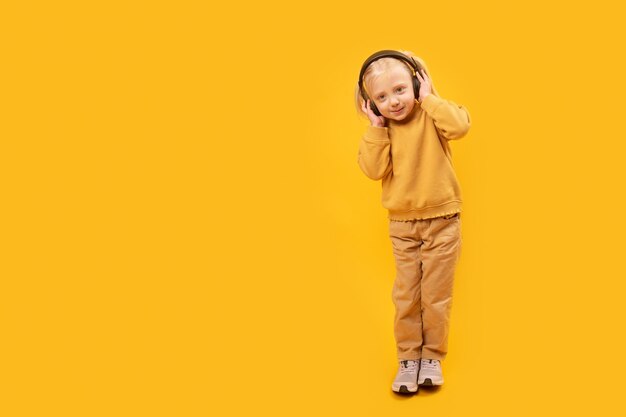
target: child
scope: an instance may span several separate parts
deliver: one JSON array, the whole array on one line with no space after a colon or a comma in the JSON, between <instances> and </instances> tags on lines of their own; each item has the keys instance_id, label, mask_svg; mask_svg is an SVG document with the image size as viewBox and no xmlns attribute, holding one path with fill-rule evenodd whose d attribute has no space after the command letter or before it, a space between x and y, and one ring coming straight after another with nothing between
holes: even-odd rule
<instances>
[{"instance_id":1,"label":"child","mask_svg":"<svg viewBox=\"0 0 626 417\"><path fill-rule=\"evenodd\" d=\"M454 273L461 249L461 216L462 200L459 186L452 163L449 141L461 138L469 131L470 115L466 108L440 97L433 85L425 63L411 52L384 50L371 55L363 65L355 94L357 109L372 122L359 143L358 163L364 174L373 180L382 179L382 203L389 213L389 234L395 259L396 275L392 291L392 299L395 306L394 330L399 368L392 386L392 391L402 393L417 392L419 385L443 385L440 361L446 357Z\"/></svg>"}]
</instances>

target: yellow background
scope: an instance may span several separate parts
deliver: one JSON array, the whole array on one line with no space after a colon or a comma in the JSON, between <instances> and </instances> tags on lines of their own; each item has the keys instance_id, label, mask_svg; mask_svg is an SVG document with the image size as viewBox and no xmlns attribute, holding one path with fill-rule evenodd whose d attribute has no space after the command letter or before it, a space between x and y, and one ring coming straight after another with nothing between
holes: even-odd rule
<instances>
[{"instance_id":1,"label":"yellow background","mask_svg":"<svg viewBox=\"0 0 626 417\"><path fill-rule=\"evenodd\" d=\"M2 188L0 322L0 414L4 416L439 415L619 415L623 413L624 337L624 112L623 11L607 0L584 7L566 1L346 2L299 3L287 2L99 2L4 2L1 13L2 64L0 177ZM443 364L446 386L403 399L389 389L396 371L391 288L395 273L385 211L380 204L380 183L369 180L357 167L357 145L368 122L355 116L353 91L363 59L379 49L409 49L425 60L441 96L469 108L473 124L467 136L452 143L454 163L463 193L463 250L456 277L448 359Z\"/></svg>"}]
</instances>

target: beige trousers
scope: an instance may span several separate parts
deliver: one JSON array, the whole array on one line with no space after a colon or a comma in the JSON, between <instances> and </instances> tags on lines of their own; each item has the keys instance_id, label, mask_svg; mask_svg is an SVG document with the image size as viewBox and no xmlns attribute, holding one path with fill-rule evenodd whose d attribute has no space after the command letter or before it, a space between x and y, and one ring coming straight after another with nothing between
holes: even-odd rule
<instances>
[{"instance_id":1,"label":"beige trousers","mask_svg":"<svg viewBox=\"0 0 626 417\"><path fill-rule=\"evenodd\" d=\"M392 299L395 306L394 331L398 359L444 359L447 353L449 324L455 268L461 252L461 214L457 213L453 215L421 220L401 221L389 220L389 234L392 244L396 267L396 275L392 293Z\"/></svg>"}]
</instances>

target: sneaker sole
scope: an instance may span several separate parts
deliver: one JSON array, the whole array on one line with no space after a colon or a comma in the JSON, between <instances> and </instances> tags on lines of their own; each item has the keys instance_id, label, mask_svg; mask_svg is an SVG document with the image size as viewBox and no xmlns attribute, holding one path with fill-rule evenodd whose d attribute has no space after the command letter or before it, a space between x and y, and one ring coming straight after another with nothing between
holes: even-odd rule
<instances>
[{"instance_id":1,"label":"sneaker sole","mask_svg":"<svg viewBox=\"0 0 626 417\"><path fill-rule=\"evenodd\" d=\"M397 391L393 386L392 389L393 391L399 393L404 394L415 393L418 391L419 387L417 386L416 385L415 390L412 391L408 389L409 388L405 385L401 385Z\"/></svg>"},{"instance_id":2,"label":"sneaker sole","mask_svg":"<svg viewBox=\"0 0 626 417\"><path fill-rule=\"evenodd\" d=\"M426 378L423 382L419 383L419 385L424 386L439 386L443 385L443 382L433 383L432 379L428 378Z\"/></svg>"}]
</instances>

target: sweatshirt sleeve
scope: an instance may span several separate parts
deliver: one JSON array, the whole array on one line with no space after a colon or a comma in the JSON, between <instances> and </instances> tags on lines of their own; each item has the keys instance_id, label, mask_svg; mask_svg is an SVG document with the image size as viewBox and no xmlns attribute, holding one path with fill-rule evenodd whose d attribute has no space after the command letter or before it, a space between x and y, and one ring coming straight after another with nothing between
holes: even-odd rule
<instances>
[{"instance_id":1,"label":"sweatshirt sleeve","mask_svg":"<svg viewBox=\"0 0 626 417\"><path fill-rule=\"evenodd\" d=\"M388 135L388 127L377 127L370 125L362 138L359 146L358 157L358 164L367 177L373 180L378 180L383 178L392 171L391 148L391 142Z\"/></svg>"},{"instance_id":2,"label":"sweatshirt sleeve","mask_svg":"<svg viewBox=\"0 0 626 417\"><path fill-rule=\"evenodd\" d=\"M431 93L423 99L422 107L433 120L438 131L445 139L450 140L459 139L466 135L470 128L471 122L469 111L463 106L436 96Z\"/></svg>"}]
</instances>

